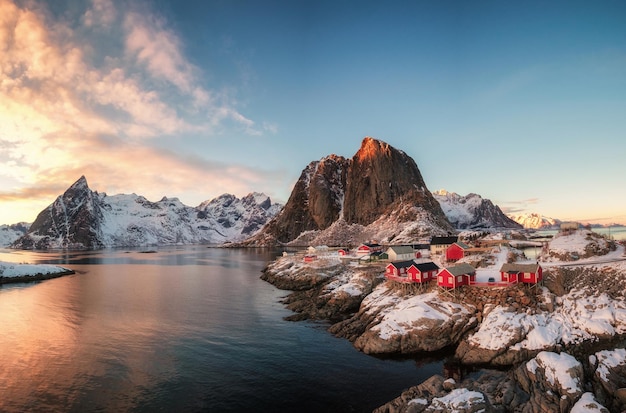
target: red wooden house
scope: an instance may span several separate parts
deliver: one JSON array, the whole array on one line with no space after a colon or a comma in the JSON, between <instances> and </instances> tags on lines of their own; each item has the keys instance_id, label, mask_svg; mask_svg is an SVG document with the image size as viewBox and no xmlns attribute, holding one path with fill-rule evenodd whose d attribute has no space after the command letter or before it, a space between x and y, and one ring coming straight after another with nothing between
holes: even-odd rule
<instances>
[{"instance_id":1,"label":"red wooden house","mask_svg":"<svg viewBox=\"0 0 626 413\"><path fill-rule=\"evenodd\" d=\"M407 261L398 261L390 263L386 266L385 277L394 281L406 283L422 283L434 279L439 268L437 265L431 262L416 264L412 259Z\"/></svg>"},{"instance_id":2,"label":"red wooden house","mask_svg":"<svg viewBox=\"0 0 626 413\"><path fill-rule=\"evenodd\" d=\"M466 244L462 242L456 242L447 247L445 253L447 261L457 261L465 257L467 251L470 247Z\"/></svg>"},{"instance_id":3,"label":"red wooden house","mask_svg":"<svg viewBox=\"0 0 626 413\"><path fill-rule=\"evenodd\" d=\"M357 254L360 255L364 255L371 254L375 252L382 252L383 248L383 246L379 244L375 243L365 243L360 245L357 249Z\"/></svg>"},{"instance_id":4,"label":"red wooden house","mask_svg":"<svg viewBox=\"0 0 626 413\"><path fill-rule=\"evenodd\" d=\"M407 261L401 261L393 262L389 263L386 267L386 273L384 274L389 274L395 276L401 276L406 274L408 268L412 265L414 265L414 261L409 260Z\"/></svg>"},{"instance_id":5,"label":"red wooden house","mask_svg":"<svg viewBox=\"0 0 626 413\"><path fill-rule=\"evenodd\" d=\"M317 257L316 255L305 255L303 259L303 260L305 263L309 263L314 261L318 258Z\"/></svg>"},{"instance_id":6,"label":"red wooden house","mask_svg":"<svg viewBox=\"0 0 626 413\"><path fill-rule=\"evenodd\" d=\"M456 288L464 285L468 285L475 281L476 270L471 265L465 263L442 269L437 276L437 282L438 286L449 288Z\"/></svg>"},{"instance_id":7,"label":"red wooden house","mask_svg":"<svg viewBox=\"0 0 626 413\"><path fill-rule=\"evenodd\" d=\"M438 272L439 268L435 263L431 262L426 262L424 263L414 264L417 271L413 277L416 282L422 282L429 281L435 279Z\"/></svg>"},{"instance_id":8,"label":"red wooden house","mask_svg":"<svg viewBox=\"0 0 626 413\"><path fill-rule=\"evenodd\" d=\"M537 284L543 280L542 268L538 263L526 264L506 263L500 268L501 280L502 282L516 283L521 282L531 284Z\"/></svg>"}]
</instances>

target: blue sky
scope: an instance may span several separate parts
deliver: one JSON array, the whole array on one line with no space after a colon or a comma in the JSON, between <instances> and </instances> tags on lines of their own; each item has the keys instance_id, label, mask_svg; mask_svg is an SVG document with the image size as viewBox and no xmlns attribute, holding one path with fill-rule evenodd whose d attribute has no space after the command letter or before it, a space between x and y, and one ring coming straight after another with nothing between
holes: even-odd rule
<instances>
[{"instance_id":1,"label":"blue sky","mask_svg":"<svg viewBox=\"0 0 626 413\"><path fill-rule=\"evenodd\" d=\"M618 1L586 2L525 2L521 3L444 1L421 2L313 1L136 1L94 0L36 1L0 0L0 150L0 224L31 220L81 175L86 176L92 189L109 193L139 193L152 200L174 195L190 206L227 192L242 196L253 190L266 193L284 203L300 173L309 162L332 153L350 157L357 151L363 137L370 136L386 141L415 159L431 191L443 188L464 195L473 191L495 202L508 212L537 212L551 217L605 223L626 221L626 138L626 3Z\"/></svg>"}]
</instances>

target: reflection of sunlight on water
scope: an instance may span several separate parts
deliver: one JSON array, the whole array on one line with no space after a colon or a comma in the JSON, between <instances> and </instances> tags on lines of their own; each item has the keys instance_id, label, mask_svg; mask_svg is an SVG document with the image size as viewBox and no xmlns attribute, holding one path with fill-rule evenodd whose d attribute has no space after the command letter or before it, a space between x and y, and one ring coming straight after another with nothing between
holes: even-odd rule
<instances>
[{"instance_id":1,"label":"reflection of sunlight on water","mask_svg":"<svg viewBox=\"0 0 626 413\"><path fill-rule=\"evenodd\" d=\"M286 293L260 280L260 273L271 254L191 247L186 249L168 249L148 254L135 251L114 251L59 253L68 261L59 262L77 271L75 275L10 289L0 289L0 349L0 411L18 412L31 409L45 411L196 411L209 408L215 411L287 411L302 407L302 400L311 400L309 411L330 406L330 410L372 410L376 405L394 397L404 388L442 370L440 361L429 362L417 369L411 361L391 361L379 360L357 352L348 341L330 336L320 324L287 322L282 318L291 313L279 301ZM54 261L54 254L20 254L31 262ZM365 408L350 408L355 404Z\"/></svg>"}]
</instances>

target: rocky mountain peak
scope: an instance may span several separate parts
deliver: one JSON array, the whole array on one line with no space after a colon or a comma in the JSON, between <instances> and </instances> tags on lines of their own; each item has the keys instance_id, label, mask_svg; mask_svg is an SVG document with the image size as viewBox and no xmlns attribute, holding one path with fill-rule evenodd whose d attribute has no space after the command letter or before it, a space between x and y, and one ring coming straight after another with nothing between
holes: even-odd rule
<instances>
[{"instance_id":1,"label":"rocky mountain peak","mask_svg":"<svg viewBox=\"0 0 626 413\"><path fill-rule=\"evenodd\" d=\"M379 220L378 227L384 227L383 217L389 217L388 236L392 236L397 229L395 224L426 220L429 228L435 228L439 232L445 233L452 230L439 205L429 192L414 161L403 152L382 141L365 136L359 149L350 160L334 154L310 163L303 170L283 210L258 234L247 243L264 245L274 242L289 243L308 231L332 231L347 225L367 226ZM344 236L350 231L346 228L340 231Z\"/></svg>"},{"instance_id":2,"label":"rocky mountain peak","mask_svg":"<svg viewBox=\"0 0 626 413\"><path fill-rule=\"evenodd\" d=\"M36 234L40 240L36 242L31 238L25 236L20 248L30 248L45 249L55 242L66 248L71 248L76 245L85 246L89 248L96 248L102 246L98 241L100 209L97 197L89 188L85 176L81 177L50 205L39 214L29 229L29 234Z\"/></svg>"},{"instance_id":3,"label":"rocky mountain peak","mask_svg":"<svg viewBox=\"0 0 626 413\"><path fill-rule=\"evenodd\" d=\"M356 162L363 162L367 160L375 157L384 154L390 155L392 147L385 142L376 139L371 137L365 137L362 141L360 148L354 156L353 159Z\"/></svg>"},{"instance_id":4,"label":"rocky mountain peak","mask_svg":"<svg viewBox=\"0 0 626 413\"><path fill-rule=\"evenodd\" d=\"M86 178L83 174L81 177L68 188L68 191L75 190L82 190L89 189L88 183Z\"/></svg>"},{"instance_id":5,"label":"rocky mountain peak","mask_svg":"<svg viewBox=\"0 0 626 413\"><path fill-rule=\"evenodd\" d=\"M414 203L434 213L445 228L447 222L441 208L427 189L421 174L414 160L403 152L394 148L388 144L370 137L365 137L362 142L361 147L352 159L347 179L347 186L344 205L344 217L347 222L368 225L401 202Z\"/></svg>"}]
</instances>

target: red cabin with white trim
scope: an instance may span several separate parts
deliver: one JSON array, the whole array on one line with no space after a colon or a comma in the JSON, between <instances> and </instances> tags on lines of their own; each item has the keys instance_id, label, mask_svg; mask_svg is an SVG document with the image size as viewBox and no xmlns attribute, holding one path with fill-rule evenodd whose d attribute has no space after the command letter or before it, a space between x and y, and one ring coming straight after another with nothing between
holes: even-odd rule
<instances>
[{"instance_id":1,"label":"red cabin with white trim","mask_svg":"<svg viewBox=\"0 0 626 413\"><path fill-rule=\"evenodd\" d=\"M424 282L432 280L436 278L439 268L435 263L431 262L422 263L416 264L414 266L416 270L415 274L413 277L415 282Z\"/></svg>"},{"instance_id":2,"label":"red cabin with white trim","mask_svg":"<svg viewBox=\"0 0 626 413\"><path fill-rule=\"evenodd\" d=\"M357 249L357 254L362 255L366 255L371 254L375 252L382 252L383 248L383 246L379 244L373 243L365 243L360 245Z\"/></svg>"},{"instance_id":3,"label":"red cabin with white trim","mask_svg":"<svg viewBox=\"0 0 626 413\"><path fill-rule=\"evenodd\" d=\"M527 264L506 263L500 268L501 280L512 283L516 283L521 282L531 284L536 284L542 281L543 277L543 271L541 266L537 263Z\"/></svg>"},{"instance_id":4,"label":"red cabin with white trim","mask_svg":"<svg viewBox=\"0 0 626 413\"><path fill-rule=\"evenodd\" d=\"M449 288L453 289L464 285L468 285L475 281L476 270L470 265L466 263L442 269L437 276L437 282L438 286Z\"/></svg>"},{"instance_id":5,"label":"red cabin with white trim","mask_svg":"<svg viewBox=\"0 0 626 413\"><path fill-rule=\"evenodd\" d=\"M445 256L447 261L457 261L465 257L467 251L470 247L466 244L462 242L456 242L446 248Z\"/></svg>"},{"instance_id":6,"label":"red cabin with white trim","mask_svg":"<svg viewBox=\"0 0 626 413\"><path fill-rule=\"evenodd\" d=\"M437 265L431 262L416 264L413 260L407 261L399 261L390 263L386 266L385 277L388 279L399 282L408 283L423 283L434 279L439 268Z\"/></svg>"}]
</instances>

